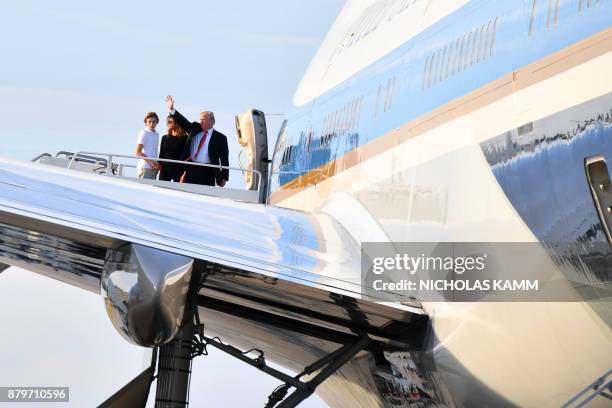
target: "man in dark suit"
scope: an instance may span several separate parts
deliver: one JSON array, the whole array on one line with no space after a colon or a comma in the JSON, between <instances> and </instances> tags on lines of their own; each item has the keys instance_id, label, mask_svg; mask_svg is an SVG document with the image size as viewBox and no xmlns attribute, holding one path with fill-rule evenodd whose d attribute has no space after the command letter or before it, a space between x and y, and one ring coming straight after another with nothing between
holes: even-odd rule
<instances>
[{"instance_id":1,"label":"man in dark suit","mask_svg":"<svg viewBox=\"0 0 612 408\"><path fill-rule=\"evenodd\" d=\"M182 115L174 109L174 101L172 96L167 96L166 101L170 114L179 126L185 130L188 134L183 155L183 160L194 161L192 162L225 166L229 166L228 155L229 155L227 137L213 128L215 121L213 112L207 111L200 113L200 122L190 122ZM223 187L229 178L229 170L203 166L186 165L181 182L214 186L216 185Z\"/></svg>"}]
</instances>

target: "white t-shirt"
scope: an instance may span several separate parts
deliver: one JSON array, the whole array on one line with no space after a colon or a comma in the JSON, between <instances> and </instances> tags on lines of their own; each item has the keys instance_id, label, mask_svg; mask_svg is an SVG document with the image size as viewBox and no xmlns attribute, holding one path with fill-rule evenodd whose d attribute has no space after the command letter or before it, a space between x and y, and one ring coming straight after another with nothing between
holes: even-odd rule
<instances>
[{"instance_id":1,"label":"white t-shirt","mask_svg":"<svg viewBox=\"0 0 612 408\"><path fill-rule=\"evenodd\" d=\"M142 153L147 157L154 158L158 158L159 135L156 131L145 128L140 132L138 137L137 144L143 144ZM148 169L152 167L144 160L142 159L138 161L137 170L140 171L144 168Z\"/></svg>"}]
</instances>

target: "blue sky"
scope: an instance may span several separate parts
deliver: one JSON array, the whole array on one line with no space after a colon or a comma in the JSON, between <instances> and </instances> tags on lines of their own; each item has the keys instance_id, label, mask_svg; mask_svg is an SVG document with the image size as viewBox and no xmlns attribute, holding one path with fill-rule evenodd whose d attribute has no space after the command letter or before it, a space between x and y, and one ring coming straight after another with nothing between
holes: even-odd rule
<instances>
[{"instance_id":1,"label":"blue sky","mask_svg":"<svg viewBox=\"0 0 612 408\"><path fill-rule=\"evenodd\" d=\"M267 113L283 114L289 105L297 83L345 1L341 0L291 0L210 2L196 1L170 2L166 1L96 2L70 1L23 1L0 4L0 101L0 156L28 160L43 152L87 150L133 154L137 133L142 128L144 112L155 111L163 118L166 112L164 97L172 93L178 109L193 119L200 110L214 110L217 120L216 128L230 138L230 164L237 165L238 144L235 140L234 115L255 107ZM98 404L142 369L143 352L118 336L105 315L102 298L16 268L0 273L0 320L4 326L0 340L0 386L49 385L70 385L72 403L63 406L92 406ZM237 361L215 352L195 362L190 406L262 406L278 382ZM273 147L281 116L268 117L269 138ZM309 408L326 406L315 396L302 405Z\"/></svg>"},{"instance_id":2,"label":"blue sky","mask_svg":"<svg viewBox=\"0 0 612 408\"><path fill-rule=\"evenodd\" d=\"M0 5L0 34L5 41L0 42L0 55L4 56L0 69L0 92L3 102L0 117L3 128L1 133L0 155L28 160L42 151L73 150L99 150L133 154L135 140L145 112L152 111L165 115L164 95L173 94L177 108L193 119L200 110L213 110L217 118L217 128L231 139L230 158L235 158L239 148L235 142L234 115L255 107L267 113L284 113L298 82L343 3L341 0L287 1L180 2L181 6L166 1L102 2L65 1L47 2L28 0ZM274 141L281 117L272 115L269 119L270 138Z\"/></svg>"}]
</instances>

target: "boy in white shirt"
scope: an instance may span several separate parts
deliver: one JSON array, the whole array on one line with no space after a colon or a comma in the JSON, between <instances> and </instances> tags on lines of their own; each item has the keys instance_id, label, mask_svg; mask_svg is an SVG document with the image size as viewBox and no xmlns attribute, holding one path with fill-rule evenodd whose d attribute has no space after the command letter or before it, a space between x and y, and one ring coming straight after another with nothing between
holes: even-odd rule
<instances>
[{"instance_id":1,"label":"boy in white shirt","mask_svg":"<svg viewBox=\"0 0 612 408\"><path fill-rule=\"evenodd\" d=\"M148 158L158 158L158 153L159 135L155 129L155 128L159 121L158 115L154 112L149 112L145 115L144 122L146 127L139 133L136 150L136 155L144 158L139 161L137 167L138 177L144 179L156 179L157 174L160 167L158 162L145 159Z\"/></svg>"}]
</instances>

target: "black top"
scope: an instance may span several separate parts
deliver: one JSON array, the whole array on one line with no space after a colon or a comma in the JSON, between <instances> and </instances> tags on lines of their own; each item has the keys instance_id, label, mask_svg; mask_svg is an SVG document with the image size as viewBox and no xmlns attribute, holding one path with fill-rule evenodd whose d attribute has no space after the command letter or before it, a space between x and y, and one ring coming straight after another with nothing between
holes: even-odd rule
<instances>
[{"instance_id":1,"label":"black top","mask_svg":"<svg viewBox=\"0 0 612 408\"><path fill-rule=\"evenodd\" d=\"M162 138L160 148L159 158L165 159L178 160L183 160L182 154L184 150L187 136L176 136L164 135Z\"/></svg>"}]
</instances>

